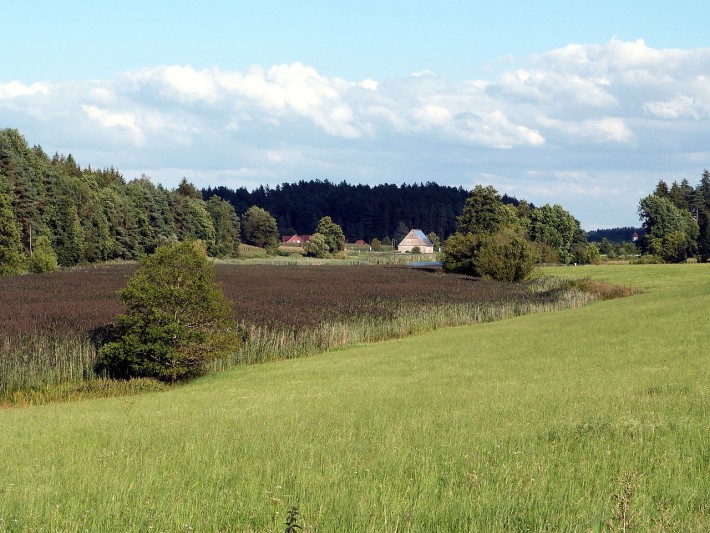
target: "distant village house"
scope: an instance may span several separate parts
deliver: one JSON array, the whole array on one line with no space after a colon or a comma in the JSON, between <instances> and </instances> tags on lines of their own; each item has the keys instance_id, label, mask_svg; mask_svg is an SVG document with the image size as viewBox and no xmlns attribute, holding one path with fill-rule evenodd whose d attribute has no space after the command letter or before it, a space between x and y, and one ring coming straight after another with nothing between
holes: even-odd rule
<instances>
[{"instance_id":1,"label":"distant village house","mask_svg":"<svg viewBox=\"0 0 710 533\"><path fill-rule=\"evenodd\" d=\"M311 236L309 235L291 235L287 236L282 236L282 244L303 244L309 241Z\"/></svg>"},{"instance_id":2,"label":"distant village house","mask_svg":"<svg viewBox=\"0 0 710 533\"><path fill-rule=\"evenodd\" d=\"M411 252L416 247L418 247L421 253L434 253L434 246L422 230L416 229L412 229L399 244L397 248L399 253Z\"/></svg>"}]
</instances>

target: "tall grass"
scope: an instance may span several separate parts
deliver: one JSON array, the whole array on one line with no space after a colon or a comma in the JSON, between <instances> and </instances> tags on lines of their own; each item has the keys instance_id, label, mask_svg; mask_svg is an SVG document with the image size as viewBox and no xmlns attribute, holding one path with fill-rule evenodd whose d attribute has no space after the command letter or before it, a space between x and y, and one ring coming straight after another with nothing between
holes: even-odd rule
<instances>
[{"instance_id":1,"label":"tall grass","mask_svg":"<svg viewBox=\"0 0 710 533\"><path fill-rule=\"evenodd\" d=\"M576 285L559 278L550 278L531 286L531 291L545 293L547 297L523 302L515 301L480 304L475 302L444 305L433 304L420 306L400 305L389 319L370 316L350 318L346 321L326 322L314 330L279 329L272 327L243 325L246 340L242 349L231 357L211 363L211 370L224 370L238 364L250 364L301 357L353 344L368 343L408 336L414 334L432 331L441 328L489 322L540 312L549 312L580 307L600 298L594 292L578 289Z\"/></svg>"},{"instance_id":2,"label":"tall grass","mask_svg":"<svg viewBox=\"0 0 710 533\"><path fill-rule=\"evenodd\" d=\"M252 325L247 322L241 324L245 341L241 349L228 358L209 363L207 371L219 371L241 364L250 364L301 357L352 344L375 342L434 330L439 328L487 322L538 312L554 311L582 306L597 298L592 291L582 290L567 281L551 278L536 281L529 289L533 294L529 300L415 305L408 303L392 304L388 317L369 315L356 315L324 322L316 327L306 327L302 329L284 328L273 325ZM34 331L0 338L0 400L18 398L18 391L54 390L49 385L90 382L104 378L94 370L98 349L97 343L85 336L73 333L63 333L55 336L48 332Z\"/></svg>"},{"instance_id":3,"label":"tall grass","mask_svg":"<svg viewBox=\"0 0 710 533\"><path fill-rule=\"evenodd\" d=\"M46 385L66 382L75 383L97 378L94 369L97 350L91 339L78 335L54 336L46 332L28 332L28 333L0 337L0 394L22 389L30 389Z\"/></svg>"}]
</instances>

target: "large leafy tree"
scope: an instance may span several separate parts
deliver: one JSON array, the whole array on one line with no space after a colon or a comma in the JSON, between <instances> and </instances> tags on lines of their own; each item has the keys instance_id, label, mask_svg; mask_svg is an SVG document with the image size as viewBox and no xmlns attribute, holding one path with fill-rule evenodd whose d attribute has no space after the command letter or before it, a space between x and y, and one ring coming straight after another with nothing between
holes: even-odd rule
<instances>
[{"instance_id":1,"label":"large leafy tree","mask_svg":"<svg viewBox=\"0 0 710 533\"><path fill-rule=\"evenodd\" d=\"M462 233L485 234L492 234L497 232L509 218L509 214L506 210L501 198L494 187L490 186L486 186L476 185L469 195L464 205L462 214L458 218L457 231Z\"/></svg>"},{"instance_id":2,"label":"large leafy tree","mask_svg":"<svg viewBox=\"0 0 710 533\"><path fill-rule=\"evenodd\" d=\"M215 232L215 238L213 247L208 249L209 253L216 257L235 257L239 254L240 234L240 225L239 220L231 204L215 195L213 195L206 203L207 210L211 216Z\"/></svg>"},{"instance_id":3,"label":"large leafy tree","mask_svg":"<svg viewBox=\"0 0 710 533\"><path fill-rule=\"evenodd\" d=\"M557 204L553 206L547 204L532 211L529 229L529 235L533 241L549 245L558 255L562 262L569 263L572 258L572 248L575 243L586 242L578 221L567 211L561 206Z\"/></svg>"},{"instance_id":4,"label":"large leafy tree","mask_svg":"<svg viewBox=\"0 0 710 533\"><path fill-rule=\"evenodd\" d=\"M652 194L640 200L638 211L640 219L643 220L643 226L646 231L642 245L645 251L661 256L666 262L680 262L695 251L699 232L698 224L693 218L689 211L684 211L675 206L670 199Z\"/></svg>"},{"instance_id":5,"label":"large leafy tree","mask_svg":"<svg viewBox=\"0 0 710 533\"><path fill-rule=\"evenodd\" d=\"M265 210L257 206L252 206L246 211L242 217L241 224L242 234L246 243L256 246L265 248L267 252L274 253L278 247L279 234L276 220Z\"/></svg>"},{"instance_id":6,"label":"large leafy tree","mask_svg":"<svg viewBox=\"0 0 710 533\"><path fill-rule=\"evenodd\" d=\"M125 314L120 315L113 328L114 339L100 349L98 369L116 378L151 377L162 381L171 382L196 376L205 372L209 361L223 357L238 347L239 343L233 311L217 284L213 265L208 261L204 245L193 240L159 247L155 253L142 258L140 267L121 292L120 297L126 309Z\"/></svg>"},{"instance_id":7,"label":"large leafy tree","mask_svg":"<svg viewBox=\"0 0 710 533\"><path fill-rule=\"evenodd\" d=\"M343 250L345 245L345 238L342 228L332 220L328 215L320 219L316 229L316 234L322 235L330 253L335 254Z\"/></svg>"},{"instance_id":8,"label":"large leafy tree","mask_svg":"<svg viewBox=\"0 0 710 533\"><path fill-rule=\"evenodd\" d=\"M206 203L201 198L197 198L194 194L190 194L190 190L188 186L177 189L172 196L172 207L177 238L180 240L192 239L201 240L209 247L213 247L215 240L215 231L211 217L206 207ZM192 187L195 192L197 190Z\"/></svg>"}]
</instances>

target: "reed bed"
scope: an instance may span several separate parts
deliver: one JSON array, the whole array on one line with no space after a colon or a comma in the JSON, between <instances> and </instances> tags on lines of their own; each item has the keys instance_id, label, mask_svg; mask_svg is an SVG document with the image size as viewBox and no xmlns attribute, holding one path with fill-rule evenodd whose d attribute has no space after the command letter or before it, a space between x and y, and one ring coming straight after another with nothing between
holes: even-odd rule
<instances>
[{"instance_id":1,"label":"reed bed","mask_svg":"<svg viewBox=\"0 0 710 533\"><path fill-rule=\"evenodd\" d=\"M336 266L232 265L218 264L218 278L227 297L232 301L245 341L241 350L226 359L210 363L209 371L223 370L232 366L300 357L347 345L395 338L445 327L487 322L530 313L579 307L600 296L581 283L544 278L528 284L507 284L392 266ZM49 385L90 383L103 379L94 369L98 349L107 336L107 326L121 310L117 292L136 268L136 264L115 264L75 269L49 275L25 276L0 280L0 398L8 398L18 391L44 390Z\"/></svg>"}]
</instances>

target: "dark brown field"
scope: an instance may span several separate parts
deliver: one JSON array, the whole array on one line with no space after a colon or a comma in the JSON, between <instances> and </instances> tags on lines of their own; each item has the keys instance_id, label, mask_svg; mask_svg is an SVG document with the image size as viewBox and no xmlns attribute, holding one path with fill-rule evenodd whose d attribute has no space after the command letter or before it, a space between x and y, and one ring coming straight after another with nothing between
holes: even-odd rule
<instances>
[{"instance_id":1,"label":"dark brown field","mask_svg":"<svg viewBox=\"0 0 710 533\"><path fill-rule=\"evenodd\" d=\"M228 299L232 300L238 320L249 326L265 326L296 330L348 318L366 316L389 318L400 308L422 305L444 305L475 302L484 303L519 302L540 298L540 294L533 294L521 286L429 272L398 266L301 266L217 265L218 279ZM85 335L110 323L122 309L117 293L137 267L133 264L115 264L81 268L51 274L22 276L0 279L0 330L4 337L30 333L73 334Z\"/></svg>"}]
</instances>

